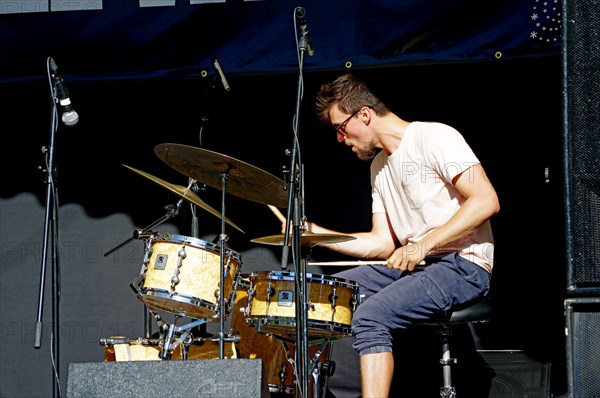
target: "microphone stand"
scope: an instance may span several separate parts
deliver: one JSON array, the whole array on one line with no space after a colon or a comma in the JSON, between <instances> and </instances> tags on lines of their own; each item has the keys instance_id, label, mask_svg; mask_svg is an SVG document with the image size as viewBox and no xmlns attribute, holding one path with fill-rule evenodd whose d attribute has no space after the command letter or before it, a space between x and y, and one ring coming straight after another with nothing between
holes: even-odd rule
<instances>
[{"instance_id":1,"label":"microphone stand","mask_svg":"<svg viewBox=\"0 0 600 398\"><path fill-rule=\"evenodd\" d=\"M298 42L299 70L295 116L293 125L294 133L290 158L288 202L285 232L282 257L282 269L287 266L290 221L293 215L292 250L292 258L296 272L295 284L296 300L296 333L295 340L296 350L295 355L298 398L308 398L308 329L307 325L306 272L305 262L301 260L301 245L300 236L302 232L301 227L301 220L304 220L303 199L299 188L302 184L303 176L303 169L297 160L298 156L300 107L303 93L303 73L304 55L308 48L309 43L306 35L302 34Z\"/></svg>"},{"instance_id":2,"label":"microphone stand","mask_svg":"<svg viewBox=\"0 0 600 398\"><path fill-rule=\"evenodd\" d=\"M51 128L50 135L50 143L48 147L43 147L42 151L46 156L45 178L46 190L45 210L43 244L36 326L34 348L40 349L43 327L42 321L45 286L45 277L46 273L49 247L51 251L52 293L52 317L51 354L53 377L53 397L60 397L60 335L59 324L60 278L60 271L58 241L58 226L59 210L58 193L55 178L55 134L58 126L57 105L58 99L52 86Z\"/></svg>"},{"instance_id":3,"label":"microphone stand","mask_svg":"<svg viewBox=\"0 0 600 398\"><path fill-rule=\"evenodd\" d=\"M190 204L191 214L192 214L191 229L191 236L198 239L200 238L199 233L199 222L197 214L197 209L194 204ZM209 120L207 117L202 117L199 131L198 135L200 147L203 147L202 140L202 136L204 128L207 124ZM200 189L195 179L189 178L189 188L197 194ZM194 329L199 335L204 335L207 329L205 323L202 323Z\"/></svg>"}]
</instances>

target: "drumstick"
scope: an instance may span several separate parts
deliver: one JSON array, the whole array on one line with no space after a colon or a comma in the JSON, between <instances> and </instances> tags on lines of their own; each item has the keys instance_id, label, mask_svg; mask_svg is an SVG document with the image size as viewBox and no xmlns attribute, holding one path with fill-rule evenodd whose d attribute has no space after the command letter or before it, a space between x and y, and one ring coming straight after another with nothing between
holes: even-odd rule
<instances>
[{"instance_id":1,"label":"drumstick","mask_svg":"<svg viewBox=\"0 0 600 398\"><path fill-rule=\"evenodd\" d=\"M279 210L279 209L272 205L268 205L269 208L276 216L282 223L286 222L286 218Z\"/></svg>"},{"instance_id":2,"label":"drumstick","mask_svg":"<svg viewBox=\"0 0 600 398\"><path fill-rule=\"evenodd\" d=\"M308 265L319 266L347 266L370 265L387 265L387 261L364 261L358 260L360 261L342 261L320 262L308 262Z\"/></svg>"},{"instance_id":3,"label":"drumstick","mask_svg":"<svg viewBox=\"0 0 600 398\"><path fill-rule=\"evenodd\" d=\"M357 261L343 261L321 262L308 262L308 265L317 266L350 266L371 265L377 265L386 266L388 261L363 261L359 260ZM421 261L418 265L425 265L426 263L425 261Z\"/></svg>"}]
</instances>

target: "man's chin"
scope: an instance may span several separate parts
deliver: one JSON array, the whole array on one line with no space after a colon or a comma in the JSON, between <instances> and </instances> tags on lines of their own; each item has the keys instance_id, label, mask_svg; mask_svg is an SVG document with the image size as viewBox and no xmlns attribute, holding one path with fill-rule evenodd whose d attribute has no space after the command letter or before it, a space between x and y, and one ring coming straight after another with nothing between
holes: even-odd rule
<instances>
[{"instance_id":1,"label":"man's chin","mask_svg":"<svg viewBox=\"0 0 600 398\"><path fill-rule=\"evenodd\" d=\"M372 150L366 150L354 147L353 146L352 150L357 156L360 160L364 160L366 161L370 160L374 158L376 154L376 151Z\"/></svg>"}]
</instances>

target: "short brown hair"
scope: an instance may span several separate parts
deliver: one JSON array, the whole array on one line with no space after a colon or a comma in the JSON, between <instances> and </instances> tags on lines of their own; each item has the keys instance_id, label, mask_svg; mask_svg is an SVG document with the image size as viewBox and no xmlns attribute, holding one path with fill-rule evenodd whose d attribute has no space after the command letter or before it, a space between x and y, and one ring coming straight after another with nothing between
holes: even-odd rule
<instances>
[{"instance_id":1,"label":"short brown hair","mask_svg":"<svg viewBox=\"0 0 600 398\"><path fill-rule=\"evenodd\" d=\"M359 110L362 106L367 106L372 109L379 117L389 113L389 109L372 93L364 82L352 74L344 74L331 82L323 84L320 88L316 98L316 110L318 119L324 123L330 123L329 112L331 108L337 103L340 110L349 114Z\"/></svg>"}]
</instances>

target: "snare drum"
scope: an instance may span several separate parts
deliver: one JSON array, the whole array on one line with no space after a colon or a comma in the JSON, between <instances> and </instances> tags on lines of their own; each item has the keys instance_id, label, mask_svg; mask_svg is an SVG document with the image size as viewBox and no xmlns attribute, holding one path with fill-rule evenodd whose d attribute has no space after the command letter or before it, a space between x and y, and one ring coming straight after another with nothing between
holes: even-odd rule
<instances>
[{"instance_id":1,"label":"snare drum","mask_svg":"<svg viewBox=\"0 0 600 398\"><path fill-rule=\"evenodd\" d=\"M131 284L138 295L138 299L145 303L148 308L155 310L162 310L178 315L198 319L211 317L219 312L220 278L221 260L219 247L215 245L196 238L173 234L158 234L153 236L146 241L146 248L142 273ZM225 312L225 319L229 315L230 305L235 295L234 281L242 265L240 255L233 251L227 249L224 254L225 272L224 282Z\"/></svg>"},{"instance_id":2,"label":"snare drum","mask_svg":"<svg viewBox=\"0 0 600 398\"><path fill-rule=\"evenodd\" d=\"M351 334L351 321L358 302L358 284L347 279L315 274L306 274L307 282L307 317L309 339L326 337L331 339L344 337ZM257 331L295 340L296 330L295 278L293 272L269 271L250 274L251 292L249 300L248 316L253 323Z\"/></svg>"}]
</instances>

